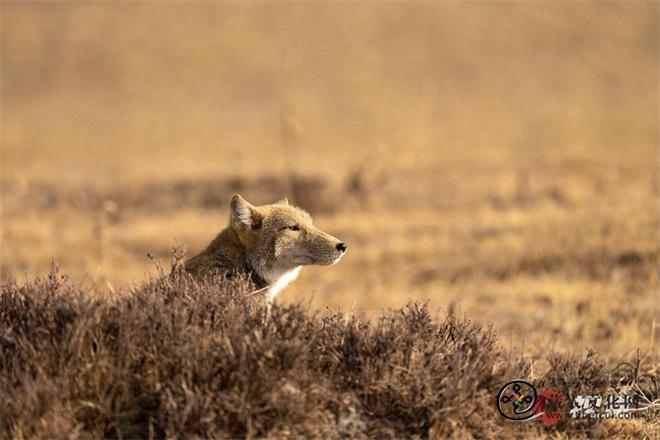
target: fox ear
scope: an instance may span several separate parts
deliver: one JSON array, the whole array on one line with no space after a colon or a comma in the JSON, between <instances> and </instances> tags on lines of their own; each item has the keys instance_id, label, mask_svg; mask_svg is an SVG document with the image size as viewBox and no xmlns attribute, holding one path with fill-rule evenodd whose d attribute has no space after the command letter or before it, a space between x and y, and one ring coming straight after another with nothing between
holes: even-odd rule
<instances>
[{"instance_id":1,"label":"fox ear","mask_svg":"<svg viewBox=\"0 0 660 440\"><path fill-rule=\"evenodd\" d=\"M280 205L284 205L288 206L289 204L289 202L287 198L285 196L284 198L276 202L275 204Z\"/></svg>"},{"instance_id":2,"label":"fox ear","mask_svg":"<svg viewBox=\"0 0 660 440\"><path fill-rule=\"evenodd\" d=\"M240 228L245 227L251 227L254 219L254 207L237 193L232 198L230 204L230 217L232 226Z\"/></svg>"}]
</instances>

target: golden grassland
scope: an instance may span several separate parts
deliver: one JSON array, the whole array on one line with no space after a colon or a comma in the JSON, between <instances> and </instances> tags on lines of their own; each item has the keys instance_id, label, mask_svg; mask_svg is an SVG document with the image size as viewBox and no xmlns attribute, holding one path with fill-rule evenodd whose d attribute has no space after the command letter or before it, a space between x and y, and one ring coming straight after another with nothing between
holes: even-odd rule
<instances>
[{"instance_id":1,"label":"golden grassland","mask_svg":"<svg viewBox=\"0 0 660 440\"><path fill-rule=\"evenodd\" d=\"M181 244L196 253L226 224L228 197L237 190L253 203L270 203L284 196L315 214L317 225L350 244L342 263L329 268L308 268L278 301L308 301L313 309L331 308L372 317L384 309L403 306L409 299L426 300L437 313L459 310L481 323L494 324L503 345L533 358L551 350L578 352L589 347L616 359L629 359L638 349L658 370L660 224L658 166L658 6L654 3L511 3L337 4L29 3L2 2L2 125L0 273L4 279L46 274L53 260L101 293L143 281L154 266L147 253L167 263L172 246Z\"/></svg>"}]
</instances>

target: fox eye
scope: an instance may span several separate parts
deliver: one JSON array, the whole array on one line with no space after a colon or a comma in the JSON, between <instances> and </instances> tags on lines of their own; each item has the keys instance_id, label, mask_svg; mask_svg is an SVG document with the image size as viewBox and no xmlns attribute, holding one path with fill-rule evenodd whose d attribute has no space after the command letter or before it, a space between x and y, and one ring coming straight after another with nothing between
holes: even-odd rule
<instances>
[{"instance_id":1,"label":"fox eye","mask_svg":"<svg viewBox=\"0 0 660 440\"><path fill-rule=\"evenodd\" d=\"M285 226L285 230L286 229L293 231L299 231L300 229L299 225L296 224L294 225Z\"/></svg>"}]
</instances>

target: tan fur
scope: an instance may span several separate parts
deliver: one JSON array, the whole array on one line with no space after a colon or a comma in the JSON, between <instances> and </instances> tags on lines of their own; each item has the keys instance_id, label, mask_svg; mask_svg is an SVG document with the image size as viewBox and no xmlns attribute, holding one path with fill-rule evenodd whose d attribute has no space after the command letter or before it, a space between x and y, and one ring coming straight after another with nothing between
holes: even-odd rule
<instances>
[{"instance_id":1,"label":"tan fur","mask_svg":"<svg viewBox=\"0 0 660 440\"><path fill-rule=\"evenodd\" d=\"M229 226L222 230L204 251L185 262L185 269L195 277L200 278L216 272L228 274L250 274L257 287L271 300L289 283L296 278L302 266L309 265L330 265L338 262L345 252L346 245L342 243L336 238L318 229L313 225L311 216L303 210L290 205L286 199L270 205L254 206L237 194L232 197L230 205L230 217Z\"/></svg>"}]
</instances>

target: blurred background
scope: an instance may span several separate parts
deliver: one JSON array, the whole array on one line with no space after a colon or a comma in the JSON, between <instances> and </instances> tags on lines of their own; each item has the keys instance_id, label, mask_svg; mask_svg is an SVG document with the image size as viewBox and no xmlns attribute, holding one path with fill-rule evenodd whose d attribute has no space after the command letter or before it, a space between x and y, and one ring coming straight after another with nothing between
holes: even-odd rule
<instances>
[{"instance_id":1,"label":"blurred background","mask_svg":"<svg viewBox=\"0 0 660 440\"><path fill-rule=\"evenodd\" d=\"M403 306L409 299L427 300L436 312L458 311L497 329L503 342L531 354L550 349L571 350L589 347L621 356L637 348L657 352L659 255L658 106L658 4L654 2L493 2L361 3L1 2L1 210L0 277L19 280L46 273L53 259L70 275L97 290L118 292L156 272L148 252L168 266L172 246L184 245L191 255L201 250L227 222L227 199L236 191L257 205L286 197L315 215L317 225L351 245L341 264L328 268L307 268L279 301L308 301L313 309L335 308L371 317L385 308Z\"/></svg>"}]
</instances>

